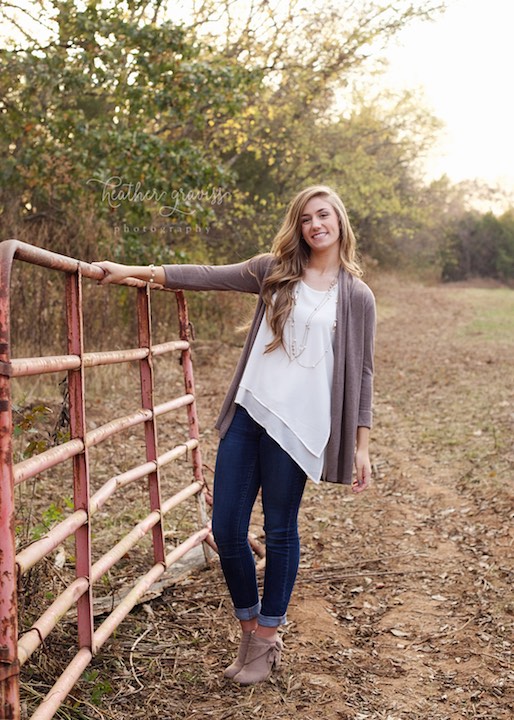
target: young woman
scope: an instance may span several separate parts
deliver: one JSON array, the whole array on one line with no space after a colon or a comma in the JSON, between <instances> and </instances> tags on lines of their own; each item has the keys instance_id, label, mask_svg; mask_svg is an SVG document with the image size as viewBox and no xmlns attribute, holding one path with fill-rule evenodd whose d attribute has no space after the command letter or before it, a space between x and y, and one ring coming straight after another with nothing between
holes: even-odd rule
<instances>
[{"instance_id":1,"label":"young woman","mask_svg":"<svg viewBox=\"0 0 514 720\"><path fill-rule=\"evenodd\" d=\"M116 282L129 276L166 285L173 289L242 291L258 294L257 308L241 356L216 425L221 434L214 479L212 524L222 568L242 633L238 657L225 671L224 675L244 685L264 681L280 661L282 646L277 627L286 623L286 613L298 569L300 551L297 518L306 478L350 485L356 494L369 486L371 473L368 445L372 416L372 384L375 323L375 302L371 290L359 279L362 273L355 259L355 239L341 198L327 186L310 186L293 198L270 252L238 264L217 266L173 265L142 267L105 262L97 263L105 272L103 283ZM253 556L247 540L250 515L261 488L266 540L266 564L263 594L260 600Z\"/></svg>"}]
</instances>

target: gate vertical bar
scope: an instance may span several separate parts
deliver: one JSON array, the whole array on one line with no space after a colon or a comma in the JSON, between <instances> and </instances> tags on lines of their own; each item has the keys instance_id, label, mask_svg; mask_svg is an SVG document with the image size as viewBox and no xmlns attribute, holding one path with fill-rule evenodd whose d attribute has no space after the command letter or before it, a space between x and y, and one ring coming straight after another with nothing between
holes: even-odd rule
<instances>
[{"instance_id":1,"label":"gate vertical bar","mask_svg":"<svg viewBox=\"0 0 514 720\"><path fill-rule=\"evenodd\" d=\"M189 431L189 437L199 441L199 428L191 353L190 346L181 352L181 361L184 377L185 393L192 394L195 399L187 408ZM206 494L207 488L203 474L203 469L200 445L192 450L193 474L195 480L203 483L204 487L203 491L197 495L201 527L208 525L209 520L206 505ZM180 338L190 343L193 338L192 327L188 317L187 305L183 291L177 291L176 296L179 324L179 330ZM204 541L203 548L206 562L210 561L212 554L211 548Z\"/></svg>"},{"instance_id":2,"label":"gate vertical bar","mask_svg":"<svg viewBox=\"0 0 514 720\"><path fill-rule=\"evenodd\" d=\"M88 578L88 590L78 599L77 608L78 640L79 648L89 648L93 653L93 603L91 577L91 530L89 518L89 469L88 448L84 445L84 450L73 458L74 510L84 510L88 516L87 522L75 531L76 565L76 576ZM81 360L80 368L68 370L68 380L70 411L70 429L71 439L82 439L85 445L86 431L84 370L82 359L84 350L83 343L82 276L79 267L75 273L69 273L66 278L66 296L68 343L68 353L79 356Z\"/></svg>"},{"instance_id":3,"label":"gate vertical bar","mask_svg":"<svg viewBox=\"0 0 514 720\"><path fill-rule=\"evenodd\" d=\"M7 720L20 720L19 689L19 666L17 655L18 622L17 617L17 583L15 563L15 519L12 441L11 437L12 419L10 381L10 280L12 261L12 254L7 250L2 256L0 266L0 462L0 531L2 539L2 551L0 555L0 709L1 717Z\"/></svg>"},{"instance_id":4,"label":"gate vertical bar","mask_svg":"<svg viewBox=\"0 0 514 720\"><path fill-rule=\"evenodd\" d=\"M146 454L147 461L155 463L158 457L156 418L153 412L154 408L154 378L151 351L152 342L151 321L150 287L148 285L137 289L137 307L139 347L149 348L148 356L139 361L142 407L153 411L151 418L144 423ZM148 482L151 511L161 511L160 476L157 463L155 469L148 476ZM154 559L155 563L165 563L165 549L162 519L152 528Z\"/></svg>"}]
</instances>

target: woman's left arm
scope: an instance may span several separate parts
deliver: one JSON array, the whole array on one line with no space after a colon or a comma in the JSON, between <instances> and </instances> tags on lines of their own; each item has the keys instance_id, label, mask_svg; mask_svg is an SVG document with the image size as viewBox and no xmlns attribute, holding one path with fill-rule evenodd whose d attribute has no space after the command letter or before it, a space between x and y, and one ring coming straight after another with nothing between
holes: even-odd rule
<instances>
[{"instance_id":1,"label":"woman's left arm","mask_svg":"<svg viewBox=\"0 0 514 720\"><path fill-rule=\"evenodd\" d=\"M356 448L355 459L356 477L352 485L352 492L359 493L366 489L371 484L371 464L369 454L369 445L370 429L361 425L357 430Z\"/></svg>"},{"instance_id":2,"label":"woman's left arm","mask_svg":"<svg viewBox=\"0 0 514 720\"><path fill-rule=\"evenodd\" d=\"M371 464L369 454L369 447L370 429L372 425L372 406L375 334L376 326L376 309L374 297L369 289L364 301L365 306L363 319L364 327L364 350L359 412L356 442L355 464L356 470L356 479L352 485L352 491L361 492L368 487L371 481Z\"/></svg>"},{"instance_id":3,"label":"woman's left arm","mask_svg":"<svg viewBox=\"0 0 514 720\"><path fill-rule=\"evenodd\" d=\"M370 289L366 288L367 292L364 298L363 319L363 358L360 397L358 423L359 427L363 426L368 428L372 428L372 407L373 385L375 333L376 327L376 310L374 297Z\"/></svg>"}]
</instances>

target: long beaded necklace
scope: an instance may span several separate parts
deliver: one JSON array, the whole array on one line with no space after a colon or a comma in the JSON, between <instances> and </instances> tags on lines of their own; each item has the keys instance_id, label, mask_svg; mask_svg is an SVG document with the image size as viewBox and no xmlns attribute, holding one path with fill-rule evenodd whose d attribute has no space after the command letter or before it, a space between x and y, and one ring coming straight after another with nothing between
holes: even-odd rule
<instances>
[{"instance_id":1,"label":"long beaded necklace","mask_svg":"<svg viewBox=\"0 0 514 720\"><path fill-rule=\"evenodd\" d=\"M326 348L320 358L315 362L307 365L302 363L299 359L307 348L308 339L312 321L315 316L330 300L337 288L338 275L336 275L320 301L309 315L306 321L302 338L299 345L296 334L295 309L298 299L299 292L297 287L295 288L289 321L290 331L290 357L296 361L299 366L306 368L314 368L319 365L328 353L330 346ZM338 320L333 321L332 331L334 331ZM336 298L336 317L337 315L337 296Z\"/></svg>"}]
</instances>

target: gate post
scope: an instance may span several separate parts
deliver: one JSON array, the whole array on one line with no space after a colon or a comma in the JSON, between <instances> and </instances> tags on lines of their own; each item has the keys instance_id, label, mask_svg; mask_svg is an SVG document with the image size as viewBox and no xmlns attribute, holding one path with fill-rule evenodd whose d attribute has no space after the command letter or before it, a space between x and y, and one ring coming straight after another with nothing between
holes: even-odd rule
<instances>
[{"instance_id":1,"label":"gate post","mask_svg":"<svg viewBox=\"0 0 514 720\"><path fill-rule=\"evenodd\" d=\"M93 607L91 565L91 529L89 517L89 488L90 482L88 448L86 442L87 429L86 424L84 391L82 285L82 277L79 265L76 272L67 274L66 281L66 299L68 346L68 354L79 356L81 361L80 367L68 371L68 379L70 406L70 439L81 439L84 444L83 451L73 457L74 511L83 510L87 515L87 522L75 531L76 558L76 578L85 577L88 581L88 590L77 600L78 639L80 648L89 648L94 654L93 639Z\"/></svg>"},{"instance_id":2,"label":"gate post","mask_svg":"<svg viewBox=\"0 0 514 720\"><path fill-rule=\"evenodd\" d=\"M10 276L15 244L6 243L2 249L0 261L0 535L2 539L2 550L0 557L0 717L9 720L20 720L19 691L19 667L17 648L18 627L17 608L17 576L15 562L15 520L12 442L11 436L12 422L10 379L11 370L9 353L10 341Z\"/></svg>"},{"instance_id":3,"label":"gate post","mask_svg":"<svg viewBox=\"0 0 514 720\"><path fill-rule=\"evenodd\" d=\"M199 440L199 427L196 403L196 399L190 343L193 338L193 328L188 318L187 304L183 291L177 291L176 296L178 313L180 338L188 342L188 347L182 351L181 361L184 377L185 392L194 396L195 400L187 407L187 411L190 437ZM209 521L206 505L206 498L207 488L203 474L203 468L200 448L198 444L192 451L193 473L195 480L203 483L203 490L197 495L198 501L198 509L201 527L207 525ZM208 565L212 559L213 554L209 545L203 541L204 558Z\"/></svg>"},{"instance_id":4,"label":"gate post","mask_svg":"<svg viewBox=\"0 0 514 720\"><path fill-rule=\"evenodd\" d=\"M150 294L150 288L148 284L137 289L137 307L139 348L148 348L148 355L139 362L142 408L152 410L151 418L144 423L146 454L147 461L155 463L155 469L148 474L148 484L151 510L161 512L160 473L157 463L158 453L156 420L154 410L154 380L151 350L152 342ZM162 563L165 567L165 547L162 520L162 516L152 529L154 559L154 563Z\"/></svg>"}]
</instances>

